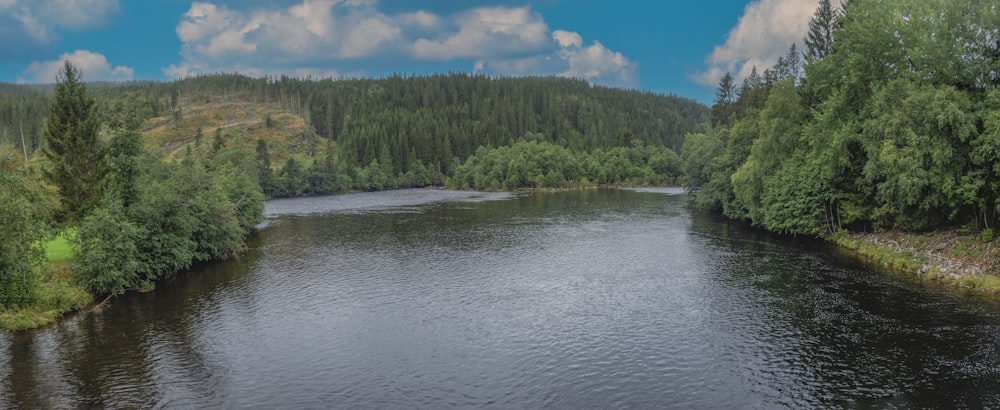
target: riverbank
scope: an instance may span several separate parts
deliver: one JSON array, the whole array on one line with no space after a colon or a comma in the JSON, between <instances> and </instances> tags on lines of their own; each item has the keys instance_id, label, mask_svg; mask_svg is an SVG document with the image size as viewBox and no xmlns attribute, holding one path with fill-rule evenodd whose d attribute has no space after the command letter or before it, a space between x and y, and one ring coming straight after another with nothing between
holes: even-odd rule
<instances>
[{"instance_id":1,"label":"riverbank","mask_svg":"<svg viewBox=\"0 0 1000 410\"><path fill-rule=\"evenodd\" d=\"M831 242L855 252L865 260L898 271L915 275L923 279L942 283L961 289L981 294L1000 295L1000 247L994 245L992 235L951 230L921 234L893 231L873 233L840 233L826 238Z\"/></svg>"}]
</instances>

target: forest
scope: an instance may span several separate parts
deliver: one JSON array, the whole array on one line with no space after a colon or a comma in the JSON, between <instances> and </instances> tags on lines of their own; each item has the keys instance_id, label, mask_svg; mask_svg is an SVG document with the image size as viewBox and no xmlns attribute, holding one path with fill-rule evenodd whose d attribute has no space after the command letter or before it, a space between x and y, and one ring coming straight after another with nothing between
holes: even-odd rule
<instances>
[{"instance_id":1,"label":"forest","mask_svg":"<svg viewBox=\"0 0 1000 410\"><path fill-rule=\"evenodd\" d=\"M686 185L699 188L698 203L775 232L823 236L845 230L853 231L894 229L921 232L935 229L963 227L991 240L998 221L1000 178L1000 12L994 3L971 0L850 0L839 5L823 0L811 20L801 54L794 44L773 68L752 71L740 84L728 73L720 81L712 107L712 123L709 132L688 135L680 152Z\"/></svg>"},{"instance_id":2,"label":"forest","mask_svg":"<svg viewBox=\"0 0 1000 410\"><path fill-rule=\"evenodd\" d=\"M509 78L452 73L435 75L368 79L319 80L276 77L252 78L236 74L216 74L163 83L101 83L89 84L104 113L111 102L134 94L152 117L183 118L188 107L199 102L240 100L278 107L304 119L307 127L296 136L298 143L291 153L274 151L289 150L270 141L252 141L261 161L261 184L269 197L327 194L355 190L372 190L439 185L481 147L510 146L532 132L534 141L550 143L581 154L637 145L663 147L678 152L687 133L704 131L709 118L709 109L695 101L674 96L596 86L581 80L539 77ZM43 86L8 85L11 91L0 94L0 139L30 154L41 146L50 92ZM672 182L676 175L666 175L645 181ZM234 136L221 135L219 144L233 143ZM200 135L183 135L188 141L202 141ZM272 164L274 155L285 159Z\"/></svg>"}]
</instances>

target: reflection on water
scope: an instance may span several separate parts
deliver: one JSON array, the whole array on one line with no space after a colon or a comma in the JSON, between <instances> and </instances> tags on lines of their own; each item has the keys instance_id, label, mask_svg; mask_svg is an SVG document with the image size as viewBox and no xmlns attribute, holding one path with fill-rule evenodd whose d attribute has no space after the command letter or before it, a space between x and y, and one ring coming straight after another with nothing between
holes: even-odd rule
<instances>
[{"instance_id":1,"label":"reflection on water","mask_svg":"<svg viewBox=\"0 0 1000 410\"><path fill-rule=\"evenodd\" d=\"M420 190L270 201L265 224L250 240L249 251L232 261L202 265L158 286L155 292L119 296L103 314L79 315L40 331L0 335L1 407L365 407L684 407L940 406L1000 407L1000 306L874 272L818 243L772 236L685 207L687 196L676 190L596 190L519 195Z\"/></svg>"}]
</instances>

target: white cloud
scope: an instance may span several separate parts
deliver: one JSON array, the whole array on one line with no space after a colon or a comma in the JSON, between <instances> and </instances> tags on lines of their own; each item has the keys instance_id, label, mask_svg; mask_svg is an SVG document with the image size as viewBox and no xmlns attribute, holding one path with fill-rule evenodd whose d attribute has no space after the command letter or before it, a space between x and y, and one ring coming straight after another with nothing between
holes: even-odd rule
<instances>
[{"instance_id":1,"label":"white cloud","mask_svg":"<svg viewBox=\"0 0 1000 410\"><path fill-rule=\"evenodd\" d=\"M510 75L559 75L579 78L610 85L635 86L638 80L637 65L622 54L611 50L596 40L587 47L579 33L563 30L551 31L542 16L527 7L480 7L444 17L424 11L388 15L378 11L371 0L302 0L296 4L277 9L240 10L233 2L228 6L202 2L193 4L175 28L182 45L181 54L183 60L162 69L165 75L177 78L212 72L239 72L252 75L308 73L317 78L344 73L328 67L355 67L366 66L411 60L422 61L468 61L474 72Z\"/></svg>"},{"instance_id":2,"label":"white cloud","mask_svg":"<svg viewBox=\"0 0 1000 410\"><path fill-rule=\"evenodd\" d=\"M392 25L385 16L376 16L360 22L347 34L342 44L341 51L341 56L348 58L354 58L367 56L375 52L382 43L389 42L400 37L401 33L401 29Z\"/></svg>"},{"instance_id":3,"label":"white cloud","mask_svg":"<svg viewBox=\"0 0 1000 410\"><path fill-rule=\"evenodd\" d=\"M165 74L171 76L183 76L212 71L230 71L237 67L254 67L299 66L327 62L337 59L351 59L369 56L385 48L404 48L398 44L404 29L411 27L427 27L437 23L436 16L425 12L408 13L393 17L386 16L372 7L373 1L357 0L305 0L286 9L243 11L210 3L194 3L176 27L176 32L182 43L183 62L163 68ZM265 71L275 71L270 68L260 68Z\"/></svg>"},{"instance_id":4,"label":"white cloud","mask_svg":"<svg viewBox=\"0 0 1000 410\"><path fill-rule=\"evenodd\" d=\"M808 20L814 13L818 5L818 0L758 0L747 5L742 16L729 34L724 44L716 46L706 59L707 69L691 77L697 82L709 86L716 86L725 72L732 72L739 81L749 75L755 65L760 72L773 66L778 58L786 54L791 44L801 42L808 30Z\"/></svg>"},{"instance_id":5,"label":"white cloud","mask_svg":"<svg viewBox=\"0 0 1000 410\"><path fill-rule=\"evenodd\" d=\"M60 28L77 31L99 27L106 23L119 9L119 0L0 0L0 24L12 25L20 35L9 39L0 40L17 41L29 40L41 44L50 43L59 38L55 29Z\"/></svg>"},{"instance_id":6,"label":"white cloud","mask_svg":"<svg viewBox=\"0 0 1000 410\"><path fill-rule=\"evenodd\" d=\"M418 58L445 60L460 58L474 58L486 54L521 53L540 50L550 45L548 37L548 27L540 15L534 13L527 7L514 8L495 7L491 8L478 8L462 14L456 20L458 31L441 35L437 39L420 38L413 45L413 52Z\"/></svg>"},{"instance_id":7,"label":"white cloud","mask_svg":"<svg viewBox=\"0 0 1000 410\"><path fill-rule=\"evenodd\" d=\"M552 35L562 48L558 52L559 57L568 64L568 68L558 75L566 77L581 78L593 82L622 86L634 86L638 85L637 65L620 53L608 49L596 40L590 47L582 47L582 38L576 33L570 33L563 31L558 31Z\"/></svg>"},{"instance_id":8,"label":"white cloud","mask_svg":"<svg viewBox=\"0 0 1000 410\"><path fill-rule=\"evenodd\" d=\"M125 66L112 66L104 55L86 50L77 50L72 53L65 53L55 60L43 62L33 62L23 72L29 77L17 79L21 82L31 82L48 83L55 82L57 73L62 69L65 60L69 60L81 73L84 81L128 81L133 79L134 73L132 68Z\"/></svg>"},{"instance_id":9,"label":"white cloud","mask_svg":"<svg viewBox=\"0 0 1000 410\"><path fill-rule=\"evenodd\" d=\"M578 48L582 46L582 37L578 33L561 30L555 30L552 35L553 39L558 43L560 47L576 47Z\"/></svg>"}]
</instances>

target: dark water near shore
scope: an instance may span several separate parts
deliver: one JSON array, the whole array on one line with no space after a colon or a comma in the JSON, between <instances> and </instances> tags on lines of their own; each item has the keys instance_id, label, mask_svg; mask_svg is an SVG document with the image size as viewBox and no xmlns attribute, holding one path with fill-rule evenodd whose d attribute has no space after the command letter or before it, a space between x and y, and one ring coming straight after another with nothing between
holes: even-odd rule
<instances>
[{"instance_id":1,"label":"dark water near shore","mask_svg":"<svg viewBox=\"0 0 1000 410\"><path fill-rule=\"evenodd\" d=\"M43 330L0 336L0 407L279 408L440 408L444 407L553 408L940 407L1000 407L1000 305L872 270L821 243L767 235L684 206L687 197L671 190L594 190L524 195L412 190L268 202L267 220L238 260L202 265L158 286L154 292L120 296L101 314L78 315Z\"/></svg>"}]
</instances>

